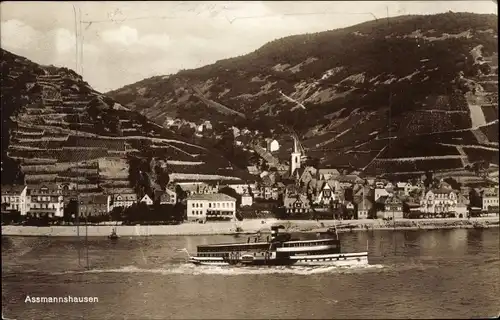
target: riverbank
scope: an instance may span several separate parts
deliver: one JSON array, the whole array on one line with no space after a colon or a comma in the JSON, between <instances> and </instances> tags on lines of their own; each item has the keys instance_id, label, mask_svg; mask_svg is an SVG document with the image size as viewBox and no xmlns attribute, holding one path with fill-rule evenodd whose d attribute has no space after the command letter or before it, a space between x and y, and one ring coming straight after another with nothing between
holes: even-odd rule
<instances>
[{"instance_id":1,"label":"riverbank","mask_svg":"<svg viewBox=\"0 0 500 320\"><path fill-rule=\"evenodd\" d=\"M266 233L270 232L270 227L275 224L282 224L287 232L318 232L325 231L336 225L338 232L366 230L386 230L437 229L468 228L484 228L499 227L499 216L495 217L482 217L466 219L453 218L419 219L403 219L394 221L374 220L369 219L359 220L345 220L341 221L325 220L316 221L312 220L278 220L274 219L260 220L247 220L235 222L213 222L204 224L192 223L186 223L178 225L158 225L112 226L106 225L80 226L78 231L77 226L53 226L43 227L2 225L2 236L77 236L79 231L80 236L99 237L107 237L110 233L112 228L116 228L117 234L121 236L134 237L132 236L189 235L251 234L259 232Z\"/></svg>"}]
</instances>

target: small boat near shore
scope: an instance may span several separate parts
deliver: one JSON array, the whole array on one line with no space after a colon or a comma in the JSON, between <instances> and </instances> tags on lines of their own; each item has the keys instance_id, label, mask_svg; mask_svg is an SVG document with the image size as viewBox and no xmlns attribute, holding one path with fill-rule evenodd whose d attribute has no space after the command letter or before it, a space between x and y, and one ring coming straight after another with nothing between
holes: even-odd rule
<instances>
[{"instance_id":1,"label":"small boat near shore","mask_svg":"<svg viewBox=\"0 0 500 320\"><path fill-rule=\"evenodd\" d=\"M198 246L196 255L192 255L185 249L181 250L188 254L190 262L196 265L227 266L263 266L267 265L276 266L347 266L368 265L368 252L342 253L340 243L337 233L327 232L321 236L314 240L302 240L292 239L290 233L279 233L279 229L285 229L280 225L271 227L271 236L265 241L261 241L257 236L252 240L250 237L246 243L233 243L206 245L202 245Z\"/></svg>"},{"instance_id":2,"label":"small boat near shore","mask_svg":"<svg viewBox=\"0 0 500 320\"><path fill-rule=\"evenodd\" d=\"M117 229L113 228L111 233L108 237L108 239L113 240L117 240L119 237L116 232L116 230Z\"/></svg>"}]
</instances>

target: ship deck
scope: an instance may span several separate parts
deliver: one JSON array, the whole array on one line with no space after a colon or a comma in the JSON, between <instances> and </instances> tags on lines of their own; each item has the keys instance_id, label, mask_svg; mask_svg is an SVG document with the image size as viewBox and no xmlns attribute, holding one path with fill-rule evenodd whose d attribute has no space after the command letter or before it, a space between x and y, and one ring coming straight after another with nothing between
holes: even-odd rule
<instances>
[{"instance_id":1,"label":"ship deck","mask_svg":"<svg viewBox=\"0 0 500 320\"><path fill-rule=\"evenodd\" d=\"M249 243L244 242L240 243L223 243L207 245L199 245L198 248L212 248L217 247L236 246L257 246L268 245L271 243L269 242L251 242Z\"/></svg>"}]
</instances>

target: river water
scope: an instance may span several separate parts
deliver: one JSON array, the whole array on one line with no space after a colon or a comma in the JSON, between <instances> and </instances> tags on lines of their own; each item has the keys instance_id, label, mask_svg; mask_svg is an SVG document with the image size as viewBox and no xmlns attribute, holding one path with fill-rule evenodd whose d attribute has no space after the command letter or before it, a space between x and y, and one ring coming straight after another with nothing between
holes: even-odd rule
<instances>
[{"instance_id":1,"label":"river water","mask_svg":"<svg viewBox=\"0 0 500 320\"><path fill-rule=\"evenodd\" d=\"M185 263L185 254L176 250L182 248L195 252L196 245L218 242L247 241L230 236L212 236L120 238L115 244L104 238L89 238L85 249L80 250L80 267L77 238L28 238L16 237L2 238L2 309L5 317L17 319L163 319L171 318L198 319L342 318L459 318L492 317L500 313L500 262L499 228L480 230L468 229L421 231L371 231L340 234L344 251L365 251L368 244L370 266L361 268L305 267L244 268L196 267ZM27 296L89 296L99 298L97 303L40 304L24 302Z\"/></svg>"}]
</instances>

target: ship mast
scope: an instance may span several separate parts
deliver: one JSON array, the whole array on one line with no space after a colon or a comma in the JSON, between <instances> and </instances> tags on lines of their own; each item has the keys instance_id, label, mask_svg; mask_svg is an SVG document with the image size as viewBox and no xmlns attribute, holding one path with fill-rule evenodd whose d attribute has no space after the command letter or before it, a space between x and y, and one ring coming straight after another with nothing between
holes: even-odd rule
<instances>
[{"instance_id":1,"label":"ship mast","mask_svg":"<svg viewBox=\"0 0 500 320\"><path fill-rule=\"evenodd\" d=\"M333 220L334 225L334 229L337 241L339 239L336 225L336 219Z\"/></svg>"}]
</instances>

